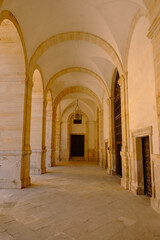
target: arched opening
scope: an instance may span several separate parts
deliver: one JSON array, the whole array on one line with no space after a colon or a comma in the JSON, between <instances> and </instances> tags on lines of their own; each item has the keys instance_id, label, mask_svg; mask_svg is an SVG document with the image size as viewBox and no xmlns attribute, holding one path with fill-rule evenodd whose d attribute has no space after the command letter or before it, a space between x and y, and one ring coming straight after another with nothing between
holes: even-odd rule
<instances>
[{"instance_id":1,"label":"arched opening","mask_svg":"<svg viewBox=\"0 0 160 240\"><path fill-rule=\"evenodd\" d=\"M26 178L22 174L22 167L21 163L23 144L23 127L24 107L25 85L25 61L24 52L21 39L19 34L14 24L8 19L4 19L0 25L0 88L0 154L1 163L0 174L0 188L18 188L22 187L22 178Z\"/></svg>"},{"instance_id":2,"label":"arched opening","mask_svg":"<svg viewBox=\"0 0 160 240\"><path fill-rule=\"evenodd\" d=\"M47 99L46 114L46 168L49 167L51 167L51 159L52 143L51 145L52 141L52 107L53 109L52 103L53 105L52 100L53 102L52 97L51 91L48 91L47 95Z\"/></svg>"},{"instance_id":3,"label":"arched opening","mask_svg":"<svg viewBox=\"0 0 160 240\"><path fill-rule=\"evenodd\" d=\"M68 132L67 141L67 151L69 154L69 159L73 160L74 159L88 160L88 149L89 145L88 138L88 118L86 114L82 113L82 120L81 124L75 124L74 121L74 116L75 115L71 114L68 119L68 124L67 128Z\"/></svg>"},{"instance_id":4,"label":"arched opening","mask_svg":"<svg viewBox=\"0 0 160 240\"><path fill-rule=\"evenodd\" d=\"M31 115L31 148L32 152L31 157L30 168L31 174L40 174L45 172L45 169L42 169L41 163L42 145L42 130L43 110L43 90L42 77L39 70L37 68L34 72L33 77L32 100Z\"/></svg>"},{"instance_id":5,"label":"arched opening","mask_svg":"<svg viewBox=\"0 0 160 240\"><path fill-rule=\"evenodd\" d=\"M116 174L122 176L122 164L120 152L121 152L122 140L122 136L121 119L121 100L120 87L118 83L119 78L119 74L117 70L115 85L114 94L114 117L115 135L115 144L116 162Z\"/></svg>"}]
</instances>

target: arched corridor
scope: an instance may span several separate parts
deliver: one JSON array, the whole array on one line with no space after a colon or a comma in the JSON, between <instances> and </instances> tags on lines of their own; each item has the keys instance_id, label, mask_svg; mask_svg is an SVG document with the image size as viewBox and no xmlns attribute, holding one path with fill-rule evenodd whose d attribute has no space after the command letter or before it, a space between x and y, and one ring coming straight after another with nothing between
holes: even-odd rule
<instances>
[{"instance_id":1,"label":"arched corridor","mask_svg":"<svg viewBox=\"0 0 160 240\"><path fill-rule=\"evenodd\" d=\"M46 209L42 202L47 200L48 188L53 190L53 204L51 222L54 221L54 208L58 202L54 202L54 198L61 202L58 194L64 192L66 197L71 194L72 187L76 190L75 183L79 184L77 188L77 194L81 196L78 191L88 191L89 197L93 202L83 206L89 209L89 215L97 217L101 214L103 206L105 212L107 205L113 209L113 213L107 224L112 224L112 218L124 210L125 214L129 213L131 217L119 216L116 235L122 229L123 223L136 221L130 229L134 231L134 227L143 228L139 217L133 217L132 206L127 205L134 200L142 206L141 212L146 224L150 224L145 208L154 223L154 216L153 209L160 214L160 0L154 0L33 0L0 0L0 195L4 201L0 211L6 215L5 208L11 192L11 208L19 213L20 196L27 198L27 193L31 193L34 201L35 194L43 193L39 197L37 209ZM93 188L101 206L100 210L96 201L97 215L92 215L90 207L95 203L89 188ZM157 221L151 231L151 239L160 237L156 225ZM30 213L24 216L36 225L39 220ZM99 224L97 220L97 228L95 224L87 225L89 233L92 228L99 230ZM58 239L66 239L71 237L64 235L53 235ZM66 199L72 205L77 204L73 192L72 200ZM76 205L75 211L79 214L83 209ZM73 235L72 240L85 237ZM113 205L108 201L109 195L113 200ZM93 183L99 182L99 186L90 182L93 176ZM45 216L45 210L37 216ZM114 212L114 201L118 210ZM98 219L102 223L104 214ZM63 204L65 209L65 199L61 199ZM13 198L17 203L15 209ZM102 224L100 230L103 236ZM11 218L15 216L11 211ZM128 238L132 237L128 231ZM120 202L115 201L115 196ZM89 239L93 235L87 235ZM46 239L50 240L49 234ZM57 222L55 228L59 226ZM135 239L140 237L135 235Z\"/></svg>"}]
</instances>

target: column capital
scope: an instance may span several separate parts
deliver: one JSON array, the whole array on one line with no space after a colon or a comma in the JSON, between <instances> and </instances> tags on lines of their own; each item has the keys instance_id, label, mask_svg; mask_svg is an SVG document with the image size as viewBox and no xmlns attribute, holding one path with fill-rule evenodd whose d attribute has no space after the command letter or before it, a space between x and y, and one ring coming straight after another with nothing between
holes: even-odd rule
<instances>
[{"instance_id":1,"label":"column capital","mask_svg":"<svg viewBox=\"0 0 160 240\"><path fill-rule=\"evenodd\" d=\"M124 81L124 75L120 75L122 76L118 79L118 84L120 87L121 88Z\"/></svg>"},{"instance_id":2,"label":"column capital","mask_svg":"<svg viewBox=\"0 0 160 240\"><path fill-rule=\"evenodd\" d=\"M106 103L109 104L113 101L114 101L115 97L109 97L108 99L107 97Z\"/></svg>"},{"instance_id":3,"label":"column capital","mask_svg":"<svg viewBox=\"0 0 160 240\"><path fill-rule=\"evenodd\" d=\"M128 72L124 72L120 77L118 81L118 85L122 88L123 85L124 87L126 80L127 82L128 76Z\"/></svg>"}]
</instances>

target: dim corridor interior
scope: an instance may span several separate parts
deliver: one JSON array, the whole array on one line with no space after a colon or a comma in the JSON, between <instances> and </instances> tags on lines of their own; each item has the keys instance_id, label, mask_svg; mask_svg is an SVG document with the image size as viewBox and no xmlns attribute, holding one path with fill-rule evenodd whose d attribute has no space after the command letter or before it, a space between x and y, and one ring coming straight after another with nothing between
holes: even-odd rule
<instances>
[{"instance_id":1,"label":"dim corridor interior","mask_svg":"<svg viewBox=\"0 0 160 240\"><path fill-rule=\"evenodd\" d=\"M18 189L0 189L0 240L79 240L143 240L160 240L160 215L150 208L150 198L144 196L137 196L121 187L119 176L109 176L104 168L99 168L96 162L70 161L61 163L53 168L49 168L46 174L32 176L32 185L19 191Z\"/></svg>"}]
</instances>

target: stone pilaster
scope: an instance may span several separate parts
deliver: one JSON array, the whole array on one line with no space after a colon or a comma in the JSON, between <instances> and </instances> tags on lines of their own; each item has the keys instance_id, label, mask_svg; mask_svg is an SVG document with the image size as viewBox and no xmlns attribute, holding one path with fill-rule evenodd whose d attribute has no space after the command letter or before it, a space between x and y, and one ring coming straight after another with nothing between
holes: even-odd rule
<instances>
[{"instance_id":1,"label":"stone pilaster","mask_svg":"<svg viewBox=\"0 0 160 240\"><path fill-rule=\"evenodd\" d=\"M52 147L51 156L51 167L55 166L55 157L56 143L55 141L56 137L55 139L56 135L56 109L54 105L53 109L52 120L52 138L51 149Z\"/></svg>"},{"instance_id":2,"label":"stone pilaster","mask_svg":"<svg viewBox=\"0 0 160 240\"><path fill-rule=\"evenodd\" d=\"M30 158L32 151L31 153L30 140L30 135L31 117L31 107L32 95L32 91L33 83L31 78L27 73L25 83L25 92L24 111L24 117L23 136L23 142L21 162L21 188L23 188L29 186L31 181L30 174Z\"/></svg>"},{"instance_id":3,"label":"stone pilaster","mask_svg":"<svg viewBox=\"0 0 160 240\"><path fill-rule=\"evenodd\" d=\"M46 99L44 99L43 104L43 114L42 129L42 147L41 162L41 173L46 173L46 145L45 147L46 143L46 113L47 103Z\"/></svg>"},{"instance_id":4,"label":"stone pilaster","mask_svg":"<svg viewBox=\"0 0 160 240\"><path fill-rule=\"evenodd\" d=\"M86 119L85 126L85 160L88 161L89 159L89 150L88 147L89 149L88 135L88 122Z\"/></svg>"},{"instance_id":5,"label":"stone pilaster","mask_svg":"<svg viewBox=\"0 0 160 240\"><path fill-rule=\"evenodd\" d=\"M97 135L96 140L96 161L99 162L99 109L97 109L97 114L96 129L96 137Z\"/></svg>"},{"instance_id":6,"label":"stone pilaster","mask_svg":"<svg viewBox=\"0 0 160 240\"><path fill-rule=\"evenodd\" d=\"M103 110L101 110L103 109L99 110L99 134L98 132L99 136L99 159L100 167L103 167L103 160L104 162L103 153L103 148L104 144L103 139Z\"/></svg>"},{"instance_id":7,"label":"stone pilaster","mask_svg":"<svg viewBox=\"0 0 160 240\"><path fill-rule=\"evenodd\" d=\"M152 42L153 50L153 54L155 73L155 86L156 96L157 116L158 127L159 139L159 154L155 155L154 153L152 156L152 192L151 205L159 214L160 212L160 17L159 12L157 16L156 16L149 29L148 38L150 38Z\"/></svg>"},{"instance_id":8,"label":"stone pilaster","mask_svg":"<svg viewBox=\"0 0 160 240\"><path fill-rule=\"evenodd\" d=\"M48 148L46 150L46 165L47 167L51 167L51 161L52 149Z\"/></svg>"},{"instance_id":9,"label":"stone pilaster","mask_svg":"<svg viewBox=\"0 0 160 240\"><path fill-rule=\"evenodd\" d=\"M32 82L30 80L28 75L24 76L17 76L16 80L9 75L5 75L7 76L3 76L1 83L1 97L2 95L1 103L3 103L4 99L3 93L6 95L5 89L11 87L12 89L10 95L8 100L11 101L17 97L21 103L15 108L9 108L12 112L8 124L6 118L3 119L3 113L1 108L1 120L4 125L2 130L5 130L5 133L0 136L5 137L5 134L8 134L13 135L17 141L13 139L9 139L12 140L12 144L6 144L7 148L2 145L2 149L0 151L0 188L22 188L27 187L30 183L30 153L31 155L30 146L30 128L31 104ZM14 126L14 128L10 127L11 120L17 124L18 121L18 126ZM11 117L17 116L17 122ZM15 83L19 86L14 89L14 86ZM8 105L5 106L5 101L4 106L6 107L5 112L8 108ZM1 141L4 142L6 141L4 137ZM4 92L2 91L4 87ZM13 115L13 110L15 111ZM7 113L9 116L9 111ZM9 104L10 107L11 102Z\"/></svg>"},{"instance_id":10,"label":"stone pilaster","mask_svg":"<svg viewBox=\"0 0 160 240\"><path fill-rule=\"evenodd\" d=\"M151 164L152 176L152 193L151 204L152 208L158 212L159 214L160 212L160 155L152 155L152 160L151 158L152 166Z\"/></svg>"},{"instance_id":11,"label":"stone pilaster","mask_svg":"<svg viewBox=\"0 0 160 240\"><path fill-rule=\"evenodd\" d=\"M109 112L109 133L108 148L108 161L107 166L108 164L107 173L110 175L112 175L112 154L111 150L112 136L111 125L112 125L111 110L111 100L112 102L111 98L108 98L107 101Z\"/></svg>"},{"instance_id":12,"label":"stone pilaster","mask_svg":"<svg viewBox=\"0 0 160 240\"><path fill-rule=\"evenodd\" d=\"M128 164L129 166L128 159L128 132L127 115L126 107L127 103L126 94L127 89L126 84L127 86L126 82L127 80L124 75L122 75L118 82L120 86L121 92L121 114L122 132L122 146L121 150L122 166L122 175L121 184L125 189L129 189L129 169Z\"/></svg>"},{"instance_id":13,"label":"stone pilaster","mask_svg":"<svg viewBox=\"0 0 160 240\"><path fill-rule=\"evenodd\" d=\"M61 121L60 120L56 120L56 133L55 138L56 136L55 140L56 142L55 149L55 161L60 161L60 149L61 135Z\"/></svg>"}]
</instances>

